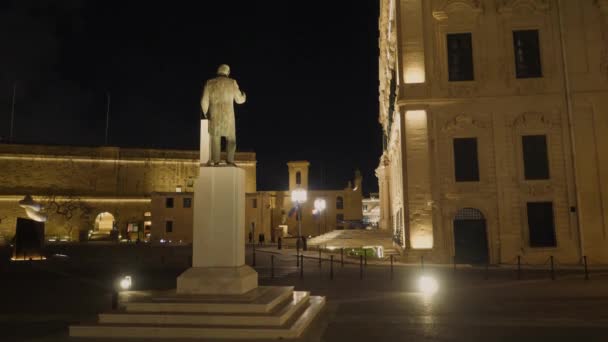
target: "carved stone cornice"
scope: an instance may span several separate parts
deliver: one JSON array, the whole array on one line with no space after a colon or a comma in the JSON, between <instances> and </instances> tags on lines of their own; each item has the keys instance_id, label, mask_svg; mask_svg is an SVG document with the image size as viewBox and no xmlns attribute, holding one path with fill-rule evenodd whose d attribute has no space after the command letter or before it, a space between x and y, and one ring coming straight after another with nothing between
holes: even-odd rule
<instances>
[{"instance_id":1,"label":"carved stone cornice","mask_svg":"<svg viewBox=\"0 0 608 342\"><path fill-rule=\"evenodd\" d=\"M446 122L441 129L443 133L444 132L452 132L464 129L472 129L470 128L478 129L482 129L487 127L486 123L481 122L466 114L459 114L452 119Z\"/></svg>"},{"instance_id":2,"label":"carved stone cornice","mask_svg":"<svg viewBox=\"0 0 608 342\"><path fill-rule=\"evenodd\" d=\"M525 128L523 129L532 128L544 128L549 129L559 125L555 122L542 113L534 112L527 112L518 116L513 122L513 127L518 128Z\"/></svg>"},{"instance_id":3,"label":"carved stone cornice","mask_svg":"<svg viewBox=\"0 0 608 342\"><path fill-rule=\"evenodd\" d=\"M435 7L433 11L433 16L436 20L441 21L448 19L450 14L456 12L463 10L468 10L472 11L476 14L483 13L483 6L481 0L441 0L438 6Z\"/></svg>"},{"instance_id":4,"label":"carved stone cornice","mask_svg":"<svg viewBox=\"0 0 608 342\"><path fill-rule=\"evenodd\" d=\"M530 196L547 196L553 194L553 187L551 183L545 182L539 183L525 183L521 184L521 191L526 194Z\"/></svg>"},{"instance_id":5,"label":"carved stone cornice","mask_svg":"<svg viewBox=\"0 0 608 342\"><path fill-rule=\"evenodd\" d=\"M550 0L496 0L496 8L498 13L512 13L514 9L520 8L524 8L530 10L538 12L547 12L550 8Z\"/></svg>"}]
</instances>

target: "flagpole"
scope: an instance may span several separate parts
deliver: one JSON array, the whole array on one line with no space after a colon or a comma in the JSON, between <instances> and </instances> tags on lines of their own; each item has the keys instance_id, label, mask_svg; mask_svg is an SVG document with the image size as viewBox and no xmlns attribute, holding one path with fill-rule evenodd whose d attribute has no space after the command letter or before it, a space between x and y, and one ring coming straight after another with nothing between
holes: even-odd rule
<instances>
[{"instance_id":1,"label":"flagpole","mask_svg":"<svg viewBox=\"0 0 608 342\"><path fill-rule=\"evenodd\" d=\"M109 124L110 104L111 99L110 92L108 92L106 93L107 97L107 101L106 116L105 136L105 141L104 145L108 145Z\"/></svg>"},{"instance_id":2,"label":"flagpole","mask_svg":"<svg viewBox=\"0 0 608 342\"><path fill-rule=\"evenodd\" d=\"M9 142L11 143L13 142L14 122L15 107L16 91L17 84L18 83L14 82L13 87L12 99L11 108L11 114L10 127Z\"/></svg>"}]
</instances>

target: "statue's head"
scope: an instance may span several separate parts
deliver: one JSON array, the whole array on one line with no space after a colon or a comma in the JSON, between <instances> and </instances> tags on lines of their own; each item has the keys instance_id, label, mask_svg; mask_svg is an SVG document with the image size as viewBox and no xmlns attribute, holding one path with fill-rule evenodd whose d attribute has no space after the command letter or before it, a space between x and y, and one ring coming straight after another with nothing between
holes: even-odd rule
<instances>
[{"instance_id":1,"label":"statue's head","mask_svg":"<svg viewBox=\"0 0 608 342\"><path fill-rule=\"evenodd\" d=\"M218 75L229 76L230 74L230 68L228 65L224 64L223 64L218 67L217 72Z\"/></svg>"}]
</instances>

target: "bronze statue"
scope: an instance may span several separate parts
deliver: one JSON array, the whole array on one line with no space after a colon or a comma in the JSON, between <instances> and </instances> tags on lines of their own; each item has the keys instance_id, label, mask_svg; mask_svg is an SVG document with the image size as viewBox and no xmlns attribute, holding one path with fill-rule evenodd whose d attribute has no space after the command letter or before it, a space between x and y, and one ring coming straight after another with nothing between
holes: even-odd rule
<instances>
[{"instance_id":1,"label":"bronze statue","mask_svg":"<svg viewBox=\"0 0 608 342\"><path fill-rule=\"evenodd\" d=\"M227 145L226 149L227 155L226 162L230 165L235 165L234 161L236 148L235 119L233 103L242 104L246 101L246 94L240 90L236 80L229 77L230 73L230 67L224 64L219 66L216 77L207 81L205 85L201 101L201 105L203 113L210 121L209 126L211 152L211 158L208 165L217 165L220 163L221 145L221 137L225 137Z\"/></svg>"}]
</instances>

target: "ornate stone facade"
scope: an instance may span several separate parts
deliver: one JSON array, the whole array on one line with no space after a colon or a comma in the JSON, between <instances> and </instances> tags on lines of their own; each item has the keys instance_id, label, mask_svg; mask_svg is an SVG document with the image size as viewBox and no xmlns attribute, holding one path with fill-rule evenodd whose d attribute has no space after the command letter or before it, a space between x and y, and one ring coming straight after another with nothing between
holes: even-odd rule
<instances>
[{"instance_id":1,"label":"ornate stone facade","mask_svg":"<svg viewBox=\"0 0 608 342\"><path fill-rule=\"evenodd\" d=\"M417 258L422 254L437 261L450 262L456 253L456 217L465 208L474 208L485 221L488 261L494 263L510 263L520 255L528 263L543 263L551 254L563 263L578 263L584 255L593 263L608 263L608 154L601 152L608 148L608 33L608 2L604 0L563 1L558 0L385 0L381 2L380 29L380 118L386 137L385 149L376 173L380 183L381 227L393 230L405 256ZM513 31L537 30L542 77L518 78L516 74ZM447 34L471 33L473 80L455 82L449 80ZM530 242L529 203L552 203L555 246L538 248ZM545 136L549 177L545 179L528 179L525 174L523 136ZM456 181L455 140L476 138L478 169L478 179L474 181ZM393 99L387 93L393 73L397 82ZM408 77L415 70L417 77Z\"/></svg>"}]
</instances>

